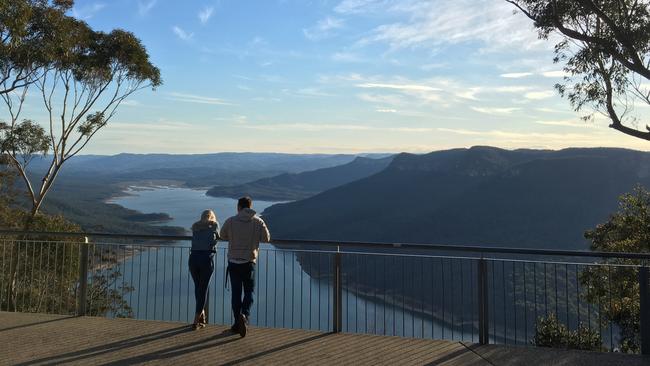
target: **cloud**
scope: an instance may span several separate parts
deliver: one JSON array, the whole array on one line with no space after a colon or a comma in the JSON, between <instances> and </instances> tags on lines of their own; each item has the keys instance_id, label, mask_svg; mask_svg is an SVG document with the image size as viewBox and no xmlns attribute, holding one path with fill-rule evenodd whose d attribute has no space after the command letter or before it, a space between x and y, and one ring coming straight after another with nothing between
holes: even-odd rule
<instances>
[{"instance_id":1,"label":"cloud","mask_svg":"<svg viewBox=\"0 0 650 366\"><path fill-rule=\"evenodd\" d=\"M317 88L302 88L296 90L284 89L281 91L288 95L300 97L331 97L334 95L324 92Z\"/></svg>"},{"instance_id":2,"label":"cloud","mask_svg":"<svg viewBox=\"0 0 650 366\"><path fill-rule=\"evenodd\" d=\"M371 94L363 93L356 96L360 99L360 100L371 103L388 105L393 106L404 106L408 104L408 101L400 95L393 95Z\"/></svg>"},{"instance_id":3,"label":"cloud","mask_svg":"<svg viewBox=\"0 0 650 366\"><path fill-rule=\"evenodd\" d=\"M169 98L167 99L183 102L202 104L219 105L233 105L233 104L222 99L218 98L201 96L197 95L172 92L174 93L169 93Z\"/></svg>"},{"instance_id":4,"label":"cloud","mask_svg":"<svg viewBox=\"0 0 650 366\"><path fill-rule=\"evenodd\" d=\"M453 94L456 96L463 99L472 100L478 100L477 96L475 95L482 91L482 89L477 87L476 87L463 91L459 91Z\"/></svg>"},{"instance_id":5,"label":"cloud","mask_svg":"<svg viewBox=\"0 0 650 366\"><path fill-rule=\"evenodd\" d=\"M157 1L158 0L150 0L148 1L138 1L138 11L141 16L147 15L152 8L156 5Z\"/></svg>"},{"instance_id":6,"label":"cloud","mask_svg":"<svg viewBox=\"0 0 650 366\"><path fill-rule=\"evenodd\" d=\"M180 39L184 41L190 41L193 37L194 33L189 33L177 26L174 26L172 29L175 35Z\"/></svg>"},{"instance_id":7,"label":"cloud","mask_svg":"<svg viewBox=\"0 0 650 366\"><path fill-rule=\"evenodd\" d=\"M136 100L125 100L121 102L120 105L124 106L128 106L132 107L141 106L141 103Z\"/></svg>"},{"instance_id":8,"label":"cloud","mask_svg":"<svg viewBox=\"0 0 650 366\"><path fill-rule=\"evenodd\" d=\"M551 108L543 107L538 107L540 108L535 108L536 111L547 113L567 113L570 111L566 110L560 110Z\"/></svg>"},{"instance_id":9,"label":"cloud","mask_svg":"<svg viewBox=\"0 0 650 366\"><path fill-rule=\"evenodd\" d=\"M389 95L371 95L365 94L359 95L361 99L371 102L399 106L404 106L408 104L412 104L416 101L427 103L436 102L441 102L443 89L425 84L416 83L400 78L387 82L377 82L366 80L366 82L356 84L356 88L371 89L385 89L402 94L406 98L395 98Z\"/></svg>"},{"instance_id":10,"label":"cloud","mask_svg":"<svg viewBox=\"0 0 650 366\"><path fill-rule=\"evenodd\" d=\"M347 52L337 52L333 54L332 54L331 58L333 61L340 62L344 62L355 63L364 62L363 58L356 54Z\"/></svg>"},{"instance_id":11,"label":"cloud","mask_svg":"<svg viewBox=\"0 0 650 366\"><path fill-rule=\"evenodd\" d=\"M567 138L575 138L588 139L592 137L592 136L581 134L544 133L534 132L516 132L496 130L484 131L461 129L441 128L437 128L437 131L469 136L478 136L496 138L500 138L518 140L527 140L531 141L540 140L561 140Z\"/></svg>"},{"instance_id":12,"label":"cloud","mask_svg":"<svg viewBox=\"0 0 650 366\"><path fill-rule=\"evenodd\" d=\"M162 120L152 123L142 123L120 122L110 123L110 129L113 130L117 129L124 130L128 130L130 134L135 130L139 130L146 133L150 133L152 131L161 131L159 130L174 131L185 130L195 127L191 124L183 122L174 122Z\"/></svg>"},{"instance_id":13,"label":"cloud","mask_svg":"<svg viewBox=\"0 0 650 366\"><path fill-rule=\"evenodd\" d=\"M643 146L642 141L633 138L629 139L621 134L614 133L604 129L585 129L583 133L567 133L523 132L496 130L489 130L485 131L465 129L447 128L438 128L438 132L448 133L467 137L469 141L465 140L468 146L479 144L488 144L494 146L499 146L505 148L517 148L528 147L554 149L573 147L591 147L620 146L627 141L627 148L632 145L636 148L646 150L647 146Z\"/></svg>"},{"instance_id":14,"label":"cloud","mask_svg":"<svg viewBox=\"0 0 650 366\"><path fill-rule=\"evenodd\" d=\"M504 87L496 87L492 89L496 92L505 93L519 93L528 91L532 89L533 89L533 87L527 86L506 86Z\"/></svg>"},{"instance_id":15,"label":"cloud","mask_svg":"<svg viewBox=\"0 0 650 366\"><path fill-rule=\"evenodd\" d=\"M407 19L379 25L359 41L360 45L379 42L388 44L391 50L420 47L425 48L474 42L480 42L481 51L487 52L509 50L524 51L539 48L549 49L550 42L538 39L537 34L528 18L520 14L513 16L513 6L504 1L484 0L465 0L443 1L414 0L408 1L386 0L362 1L343 1L334 9L339 13L349 15L366 15L389 14Z\"/></svg>"},{"instance_id":16,"label":"cloud","mask_svg":"<svg viewBox=\"0 0 650 366\"><path fill-rule=\"evenodd\" d=\"M375 76L367 77L357 74L328 78L321 78L322 82L336 82L346 85L352 85L356 88L386 90L380 94L376 93L370 94L366 93L357 95L362 100L377 104L383 104L391 106L406 107L422 107L434 103L438 106L445 108L450 107L452 103L462 103L467 100L478 100L478 94L487 90L483 87L466 86L452 79L444 78L432 78L413 80L401 77L389 77Z\"/></svg>"},{"instance_id":17,"label":"cloud","mask_svg":"<svg viewBox=\"0 0 650 366\"><path fill-rule=\"evenodd\" d=\"M542 72L541 75L548 78L561 78L569 75L565 72L560 70L557 71L550 71Z\"/></svg>"},{"instance_id":18,"label":"cloud","mask_svg":"<svg viewBox=\"0 0 650 366\"><path fill-rule=\"evenodd\" d=\"M536 91L532 92L528 92L524 94L524 98L531 100L541 100L550 98L554 96L556 92L550 91Z\"/></svg>"},{"instance_id":19,"label":"cloud","mask_svg":"<svg viewBox=\"0 0 650 366\"><path fill-rule=\"evenodd\" d=\"M355 86L362 88L376 88L393 89L405 91L441 91L441 89L425 85L403 84L397 84L375 83L362 83Z\"/></svg>"},{"instance_id":20,"label":"cloud","mask_svg":"<svg viewBox=\"0 0 650 366\"><path fill-rule=\"evenodd\" d=\"M215 121L223 121L232 122L236 124L244 124L248 123L248 117L244 115L234 115L230 117L216 117L212 119Z\"/></svg>"},{"instance_id":21,"label":"cloud","mask_svg":"<svg viewBox=\"0 0 650 366\"><path fill-rule=\"evenodd\" d=\"M376 112L383 113L397 113L397 111L396 109L384 108L383 108L376 109Z\"/></svg>"},{"instance_id":22,"label":"cloud","mask_svg":"<svg viewBox=\"0 0 650 366\"><path fill-rule=\"evenodd\" d=\"M198 13L198 17L201 23L202 24L206 24L209 20L213 14L215 8L211 7L206 7Z\"/></svg>"},{"instance_id":23,"label":"cloud","mask_svg":"<svg viewBox=\"0 0 650 366\"><path fill-rule=\"evenodd\" d=\"M552 126L572 127L581 128L586 128L584 127L592 128L597 127L597 124L591 123L584 121L581 122L573 120L548 120L550 121L541 120L539 121L535 121L536 124Z\"/></svg>"},{"instance_id":24,"label":"cloud","mask_svg":"<svg viewBox=\"0 0 650 366\"><path fill-rule=\"evenodd\" d=\"M243 128L266 131L271 131L284 130L312 132L333 131L372 131L389 132L412 133L432 132L436 130L432 128L410 127L380 127L365 125L314 123L280 123L278 124L270 124L242 125Z\"/></svg>"},{"instance_id":25,"label":"cloud","mask_svg":"<svg viewBox=\"0 0 650 366\"><path fill-rule=\"evenodd\" d=\"M88 20L92 18L99 12L107 6L102 3L94 3L81 7L74 6L71 12L73 17L82 20Z\"/></svg>"},{"instance_id":26,"label":"cloud","mask_svg":"<svg viewBox=\"0 0 650 366\"><path fill-rule=\"evenodd\" d=\"M382 2L374 0L344 0L337 5L334 10L339 13L346 14L346 15L364 13L370 12L377 9L382 6Z\"/></svg>"},{"instance_id":27,"label":"cloud","mask_svg":"<svg viewBox=\"0 0 650 366\"><path fill-rule=\"evenodd\" d=\"M326 17L325 19L319 20L315 26L308 28L303 29L303 33L306 38L310 40L315 41L327 38L333 35L337 29L343 28L345 22L341 19L330 17Z\"/></svg>"},{"instance_id":28,"label":"cloud","mask_svg":"<svg viewBox=\"0 0 650 366\"><path fill-rule=\"evenodd\" d=\"M520 72L518 73L505 73L500 75L501 77L506 78L522 78L526 77L531 76L534 74L530 72Z\"/></svg>"},{"instance_id":29,"label":"cloud","mask_svg":"<svg viewBox=\"0 0 650 366\"><path fill-rule=\"evenodd\" d=\"M512 114L514 112L520 110L520 108L510 107L505 108L491 107L471 107L472 110L482 113L490 115L500 116Z\"/></svg>"},{"instance_id":30,"label":"cloud","mask_svg":"<svg viewBox=\"0 0 650 366\"><path fill-rule=\"evenodd\" d=\"M421 69L425 71L431 71L431 70L447 68L449 65L445 63L429 63L431 64L427 64L420 66Z\"/></svg>"}]
</instances>

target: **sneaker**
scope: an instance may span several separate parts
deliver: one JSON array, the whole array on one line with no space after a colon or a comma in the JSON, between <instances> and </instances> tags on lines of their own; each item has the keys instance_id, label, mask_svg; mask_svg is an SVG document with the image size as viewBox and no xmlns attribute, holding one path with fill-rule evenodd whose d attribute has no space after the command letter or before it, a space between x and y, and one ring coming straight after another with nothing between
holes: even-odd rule
<instances>
[{"instance_id":1,"label":"sneaker","mask_svg":"<svg viewBox=\"0 0 650 366\"><path fill-rule=\"evenodd\" d=\"M247 330L247 321L248 321L245 315L241 314L240 313L238 321L239 325L239 329L238 330L239 334L242 338L246 336Z\"/></svg>"}]
</instances>

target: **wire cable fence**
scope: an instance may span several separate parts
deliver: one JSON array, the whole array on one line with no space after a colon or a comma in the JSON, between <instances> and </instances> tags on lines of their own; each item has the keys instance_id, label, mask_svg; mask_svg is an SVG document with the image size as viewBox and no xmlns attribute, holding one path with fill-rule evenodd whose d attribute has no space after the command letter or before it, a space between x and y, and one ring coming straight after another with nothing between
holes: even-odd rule
<instances>
[{"instance_id":1,"label":"wire cable fence","mask_svg":"<svg viewBox=\"0 0 650 366\"><path fill-rule=\"evenodd\" d=\"M641 352L646 339L642 335L649 322L645 317L648 295L648 271L641 260L627 258L595 262L591 259L521 259L510 254L488 258L475 254L459 256L441 252L424 253L402 248L361 252L357 249L325 248L295 241L293 246L262 244L255 269L255 295L250 320L254 326L348 332L407 337L518 345L546 345L546 331L565 331L566 337L552 342L566 342L566 347L579 347L609 351ZM43 240L0 239L0 310L145 319L190 323L194 316L194 287L188 268L189 248L180 241L142 243L96 242L86 243L83 239ZM209 289L207 314L210 323L230 324L234 321L230 304L231 290L226 282L227 250L225 243L219 243L214 259L214 271Z\"/></svg>"}]
</instances>

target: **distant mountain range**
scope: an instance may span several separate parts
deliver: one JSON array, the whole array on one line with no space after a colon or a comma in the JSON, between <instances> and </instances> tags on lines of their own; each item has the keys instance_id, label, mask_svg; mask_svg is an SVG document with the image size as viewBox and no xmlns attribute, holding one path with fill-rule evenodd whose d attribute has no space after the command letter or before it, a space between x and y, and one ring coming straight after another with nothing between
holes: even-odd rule
<instances>
[{"instance_id":1,"label":"distant mountain range","mask_svg":"<svg viewBox=\"0 0 650 366\"><path fill-rule=\"evenodd\" d=\"M400 154L381 172L299 201L272 206L263 213L274 236L280 238L401 242L577 249L588 248L582 233L603 221L617 209L617 199L623 193L631 191L636 184L650 185L650 153L621 149L569 149L557 151L535 150L505 150L489 147L475 147L434 152L423 155Z\"/></svg>"},{"instance_id":2,"label":"distant mountain range","mask_svg":"<svg viewBox=\"0 0 650 366\"><path fill-rule=\"evenodd\" d=\"M70 171L91 171L119 173L150 171L162 169L195 168L201 168L240 171L275 171L298 172L345 164L355 159L357 155L345 154L293 154L271 153L225 153L203 154L137 154L124 153L110 156L96 155L82 155L72 158L65 167ZM47 159L37 159L31 164L43 167L50 161Z\"/></svg>"},{"instance_id":3,"label":"distant mountain range","mask_svg":"<svg viewBox=\"0 0 650 366\"><path fill-rule=\"evenodd\" d=\"M269 153L224 153L187 155L171 154L130 154L125 153L111 156L93 155L85 155L77 156L69 160L62 170L62 175L75 178L91 176L97 178L101 177L103 182L153 182L168 181L192 187L211 187L217 185L235 185L285 173L297 173L346 164L354 160L358 155L344 154L291 154ZM49 167L50 157L39 157L31 161L30 170L35 173L41 172Z\"/></svg>"},{"instance_id":4,"label":"distant mountain range","mask_svg":"<svg viewBox=\"0 0 650 366\"><path fill-rule=\"evenodd\" d=\"M237 198L247 194L257 199L271 201L283 201L303 199L324 191L376 174L386 168L392 162L392 157L375 159L364 157L358 157L352 162L338 166L325 168L299 173L285 173L269 178L264 178L243 184L231 186L217 186L207 191L208 196Z\"/></svg>"},{"instance_id":5,"label":"distant mountain range","mask_svg":"<svg viewBox=\"0 0 650 366\"><path fill-rule=\"evenodd\" d=\"M127 185L175 185L191 187L212 187L216 185L234 185L287 173L297 173L347 164L356 159L356 155L336 154L217 153L217 154L183 155L161 154L120 154L112 156L83 155L72 158L65 165L44 205L44 211L53 214L62 214L88 231L142 233L183 233L183 228L172 228L159 225L146 225L147 222L159 224L164 218L158 213L140 215L135 212L113 204L106 204L105 200L123 191ZM35 183L41 180L40 174L49 167L50 157L37 156L31 163L29 173ZM19 203L27 205L26 197L21 194L18 198ZM16 180L17 189L23 189L22 181ZM369 155L380 157L386 155Z\"/></svg>"}]
</instances>

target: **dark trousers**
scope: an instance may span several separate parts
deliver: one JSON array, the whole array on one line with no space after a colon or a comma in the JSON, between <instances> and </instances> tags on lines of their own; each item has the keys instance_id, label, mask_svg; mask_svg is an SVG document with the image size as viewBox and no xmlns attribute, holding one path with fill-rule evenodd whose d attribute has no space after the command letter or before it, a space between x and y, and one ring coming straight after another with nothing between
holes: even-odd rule
<instances>
[{"instance_id":1,"label":"dark trousers","mask_svg":"<svg viewBox=\"0 0 650 366\"><path fill-rule=\"evenodd\" d=\"M228 269L232 291L232 309L236 320L239 314L249 317L250 313L250 309L253 303L253 297L255 282L255 263L251 262L241 264L231 263L229 261ZM243 300L242 297L242 288L243 290Z\"/></svg>"},{"instance_id":2,"label":"dark trousers","mask_svg":"<svg viewBox=\"0 0 650 366\"><path fill-rule=\"evenodd\" d=\"M191 252L189 259L189 268L195 287L196 314L201 313L205 307L207 299L208 288L212 274L214 270L213 256L212 252Z\"/></svg>"}]
</instances>

